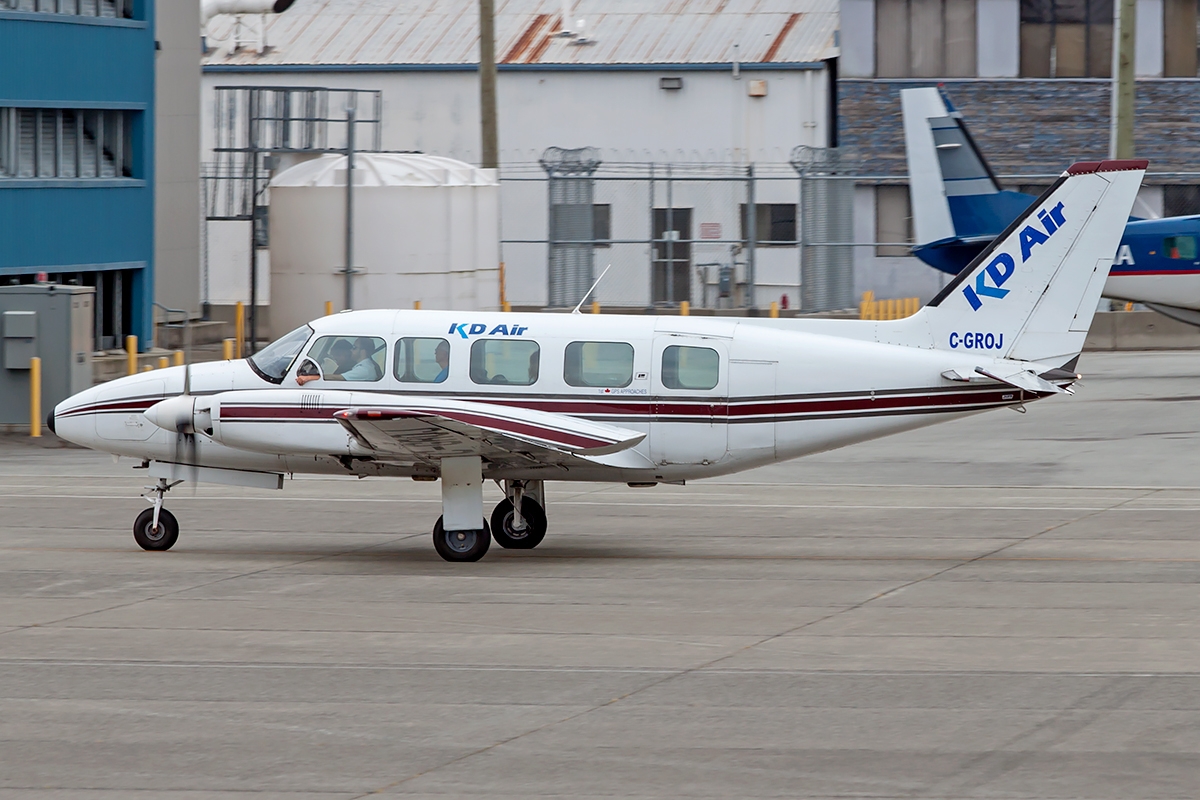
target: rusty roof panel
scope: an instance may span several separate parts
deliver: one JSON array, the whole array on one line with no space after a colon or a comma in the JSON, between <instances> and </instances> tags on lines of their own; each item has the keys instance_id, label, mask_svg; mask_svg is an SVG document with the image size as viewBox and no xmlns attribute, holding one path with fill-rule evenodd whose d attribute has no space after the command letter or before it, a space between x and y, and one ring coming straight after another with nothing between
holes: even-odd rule
<instances>
[{"instance_id":1,"label":"rusty roof panel","mask_svg":"<svg viewBox=\"0 0 1200 800\"><path fill-rule=\"evenodd\" d=\"M839 24L836 0L576 0L570 17L586 20L586 34L594 43L580 45L555 35L560 27L561 0L498 0L496 15L496 51L502 62L548 64L680 64L729 63L736 57L745 64L769 61L780 63L814 62L835 55L834 34ZM398 4L395 0L298 0L286 14L267 16L267 37L271 47L265 55L245 46L232 54L226 41L234 26L233 16L218 16L208 27L210 47L217 46L204 59L204 64L271 65L470 65L478 62L478 14L476 0L420 0Z\"/></svg>"}]
</instances>

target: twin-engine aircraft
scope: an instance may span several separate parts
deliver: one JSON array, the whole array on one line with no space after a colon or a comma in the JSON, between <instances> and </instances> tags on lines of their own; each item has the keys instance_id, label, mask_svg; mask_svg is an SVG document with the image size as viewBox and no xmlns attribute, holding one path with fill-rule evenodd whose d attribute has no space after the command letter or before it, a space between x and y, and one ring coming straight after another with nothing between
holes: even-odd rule
<instances>
[{"instance_id":1,"label":"twin-engine aircraft","mask_svg":"<svg viewBox=\"0 0 1200 800\"><path fill-rule=\"evenodd\" d=\"M527 549L538 546L547 531L545 480L606 481L648 486L727 474L1002 407L1015 407L1068 390L1079 377L1074 369L1147 162L1129 160L1077 163L923 309L905 320L883 321L572 315L374 310L347 312L319 319L282 337L250 358L141 373L89 389L56 406L49 423L60 436L90 448L139 459L158 484L147 488L152 503L133 524L136 543L149 550L167 550L178 540L179 523L163 505L163 496L184 479L279 489L286 474L309 473L441 479L442 513L433 528L434 547L446 561L478 561L493 539L504 548ZM503 485L505 497L484 520L482 486L489 478Z\"/></svg>"},{"instance_id":2,"label":"twin-engine aircraft","mask_svg":"<svg viewBox=\"0 0 1200 800\"><path fill-rule=\"evenodd\" d=\"M1003 189L965 125L965 121L941 88L901 89L901 94L914 232L917 243L912 252L924 262L946 273L957 274L1002 230L1031 206L1037 197ZM1171 318L1200 327L1200 215L1153 219L1128 218L1103 295L1114 299L1141 303Z\"/></svg>"}]
</instances>

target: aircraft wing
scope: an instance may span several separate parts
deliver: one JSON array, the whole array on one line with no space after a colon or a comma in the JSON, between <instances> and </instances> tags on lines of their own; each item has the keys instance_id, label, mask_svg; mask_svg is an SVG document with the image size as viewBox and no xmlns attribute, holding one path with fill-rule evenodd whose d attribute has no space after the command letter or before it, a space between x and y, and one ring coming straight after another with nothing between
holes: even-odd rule
<instances>
[{"instance_id":1,"label":"aircraft wing","mask_svg":"<svg viewBox=\"0 0 1200 800\"><path fill-rule=\"evenodd\" d=\"M577 458L587 459L614 454L633 447L645 438L645 433L559 414L506 406L461 401L417 402L400 406L354 407L339 411L333 416L350 434L385 458L388 454L432 464L446 457L478 455L497 465L526 466L541 464L566 464Z\"/></svg>"}]
</instances>

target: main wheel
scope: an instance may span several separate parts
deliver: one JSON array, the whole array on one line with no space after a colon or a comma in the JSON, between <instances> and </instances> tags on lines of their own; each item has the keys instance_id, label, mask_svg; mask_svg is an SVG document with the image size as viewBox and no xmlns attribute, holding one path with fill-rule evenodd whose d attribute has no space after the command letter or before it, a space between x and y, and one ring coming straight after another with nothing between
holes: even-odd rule
<instances>
[{"instance_id":1,"label":"main wheel","mask_svg":"<svg viewBox=\"0 0 1200 800\"><path fill-rule=\"evenodd\" d=\"M453 562L474 562L482 558L489 549L491 537L486 520L481 520L482 529L463 531L445 531L443 527L443 518L439 517L433 529L433 542L438 555L445 560Z\"/></svg>"},{"instance_id":2,"label":"main wheel","mask_svg":"<svg viewBox=\"0 0 1200 800\"><path fill-rule=\"evenodd\" d=\"M541 543L547 531L547 517L541 505L527 495L522 501L522 514L525 524L523 529L518 530L513 527L514 519L514 508L512 502L507 498L498 503L491 515L491 524L492 536L500 546L509 549L533 549Z\"/></svg>"},{"instance_id":3,"label":"main wheel","mask_svg":"<svg viewBox=\"0 0 1200 800\"><path fill-rule=\"evenodd\" d=\"M173 514L164 508L160 510L158 526L154 527L154 508L147 508L138 515L134 523L133 532L135 540L142 549L153 551L164 551L169 549L176 543L179 533L179 525Z\"/></svg>"}]
</instances>

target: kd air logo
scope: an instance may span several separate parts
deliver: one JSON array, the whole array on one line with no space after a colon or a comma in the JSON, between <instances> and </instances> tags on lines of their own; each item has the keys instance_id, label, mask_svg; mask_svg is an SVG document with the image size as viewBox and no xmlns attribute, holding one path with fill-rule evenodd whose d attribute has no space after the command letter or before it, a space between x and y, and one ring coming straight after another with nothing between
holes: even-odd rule
<instances>
[{"instance_id":1,"label":"kd air logo","mask_svg":"<svg viewBox=\"0 0 1200 800\"><path fill-rule=\"evenodd\" d=\"M490 336L521 336L528 330L528 326L498 324L488 332L486 324L481 323L452 323L448 332L451 336L456 333L464 339L486 333Z\"/></svg>"},{"instance_id":2,"label":"kd air logo","mask_svg":"<svg viewBox=\"0 0 1200 800\"><path fill-rule=\"evenodd\" d=\"M1000 253L977 275L974 286L968 285L961 291L974 311L982 307L981 297L1004 298L1010 291L1001 287L1015 272L1015 262L1013 257L1006 253ZM1040 210L1037 215L1044 227L1045 232L1027 224L1019 235L1022 263L1028 260L1033 247L1046 242L1065 222L1064 206L1061 202L1049 210ZM986 281L991 278L991 285Z\"/></svg>"}]
</instances>

